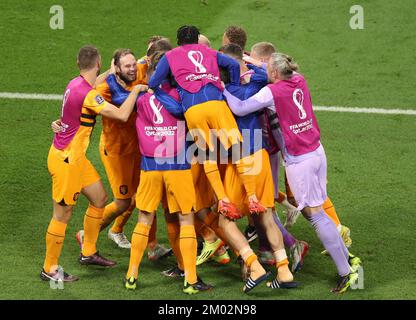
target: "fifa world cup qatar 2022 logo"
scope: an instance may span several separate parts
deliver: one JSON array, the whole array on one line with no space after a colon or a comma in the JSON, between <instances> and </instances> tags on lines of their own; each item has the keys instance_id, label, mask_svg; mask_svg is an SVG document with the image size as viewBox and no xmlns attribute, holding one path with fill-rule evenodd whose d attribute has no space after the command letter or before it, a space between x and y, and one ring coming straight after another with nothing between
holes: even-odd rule
<instances>
[{"instance_id":1,"label":"fifa world cup qatar 2022 logo","mask_svg":"<svg viewBox=\"0 0 416 320\"><path fill-rule=\"evenodd\" d=\"M202 65L203 59L203 55L200 51L196 51L192 50L188 52L188 57L190 60L195 66L195 72L198 73L205 73L207 72L206 68Z\"/></svg>"},{"instance_id":2,"label":"fifa world cup qatar 2022 logo","mask_svg":"<svg viewBox=\"0 0 416 320\"><path fill-rule=\"evenodd\" d=\"M303 107L304 95L302 90L300 89L295 89L293 93L293 99L294 103L299 110L299 118L301 119L305 119L307 116L305 109Z\"/></svg>"},{"instance_id":3,"label":"fifa world cup qatar 2022 logo","mask_svg":"<svg viewBox=\"0 0 416 320\"><path fill-rule=\"evenodd\" d=\"M161 113L161 109L163 108L163 105L155 101L155 96L151 96L149 102L153 112L153 120L154 124L162 124L164 121L164 119Z\"/></svg>"}]
</instances>

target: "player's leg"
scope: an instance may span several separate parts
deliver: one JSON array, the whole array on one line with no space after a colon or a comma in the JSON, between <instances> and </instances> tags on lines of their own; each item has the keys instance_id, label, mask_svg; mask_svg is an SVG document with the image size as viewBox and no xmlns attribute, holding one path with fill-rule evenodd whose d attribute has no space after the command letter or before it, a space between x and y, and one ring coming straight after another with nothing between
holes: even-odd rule
<instances>
[{"instance_id":1,"label":"player's leg","mask_svg":"<svg viewBox=\"0 0 416 320\"><path fill-rule=\"evenodd\" d=\"M178 216L175 214L170 214L166 204L164 211L165 219L167 226L167 233L170 245L176 258L177 262L175 266L168 269L161 273L165 276L175 278L180 277L184 277L184 269L183 260L180 249L179 242L180 228Z\"/></svg>"},{"instance_id":2,"label":"player's leg","mask_svg":"<svg viewBox=\"0 0 416 320\"><path fill-rule=\"evenodd\" d=\"M64 242L67 224L71 218L73 206L76 204L82 187L81 172L82 174L81 166L65 160L67 160L60 151L51 146L48 156L48 169L52 179L53 216L50 221L46 234L46 253L43 268L40 275L41 279L47 281L52 280L73 281L78 280L78 277L70 275L58 269L59 260Z\"/></svg>"},{"instance_id":3,"label":"player's leg","mask_svg":"<svg viewBox=\"0 0 416 320\"><path fill-rule=\"evenodd\" d=\"M357 274L351 271L348 256L348 252L334 223L324 212L322 205L327 197L326 192L326 157L323 151L320 155L305 160L299 163L286 166L286 172L289 183L300 209L303 208L302 212L305 217L313 226L321 242L330 255L336 265L339 277L339 281L333 291L341 293L345 291L356 278Z\"/></svg>"},{"instance_id":4,"label":"player's leg","mask_svg":"<svg viewBox=\"0 0 416 320\"><path fill-rule=\"evenodd\" d=\"M194 138L201 152L208 152L203 162L203 167L208 180L219 202L218 208L219 212L233 216L237 214L235 207L229 200L224 190L224 188L218 168L217 157L217 151L215 147L218 138L226 151L234 144L238 143L242 140L234 118L225 102L213 101L209 101L202 104L194 106L186 111L185 117L189 131ZM223 123L219 123L217 118L225 117ZM230 132L237 136L235 137L227 134ZM235 129L236 130L228 130L228 127ZM223 110L229 113L223 114ZM222 124L228 124L223 127ZM224 109L224 104L227 109Z\"/></svg>"},{"instance_id":5,"label":"player's leg","mask_svg":"<svg viewBox=\"0 0 416 320\"><path fill-rule=\"evenodd\" d=\"M70 282L78 280L78 277L63 272L59 266L59 260L64 242L67 225L71 217L73 206L67 206L59 204L53 199L53 216L48 226L46 234L46 253L42 271L40 275L41 279L46 281L51 280L61 280L65 282Z\"/></svg>"},{"instance_id":6,"label":"player's leg","mask_svg":"<svg viewBox=\"0 0 416 320\"><path fill-rule=\"evenodd\" d=\"M139 210L139 216L138 221L133 232L131 243L129 268L127 272L125 285L126 289L136 289L139 267L142 257L147 246L150 231L154 218L155 213L162 199L164 191L163 172L161 171L143 171L142 169L140 183L137 190L136 197L136 205Z\"/></svg>"},{"instance_id":7,"label":"player's leg","mask_svg":"<svg viewBox=\"0 0 416 320\"><path fill-rule=\"evenodd\" d=\"M267 279L270 275L261 265L258 260L257 256L251 248L247 240L241 232L237 226L235 222L222 215L221 215L219 219L219 223L222 228L223 229L230 244L236 251L238 251L245 264L248 269L250 274L243 289L244 292L248 292L263 281Z\"/></svg>"},{"instance_id":8,"label":"player's leg","mask_svg":"<svg viewBox=\"0 0 416 320\"><path fill-rule=\"evenodd\" d=\"M100 255L96 247L97 242L107 197L103 184L91 163L85 165L83 178L84 180L84 186L81 192L86 196L89 201L89 205L84 217L84 233L82 251L78 262L83 265L97 265L107 267L111 267L117 264L116 262L105 258ZM91 183L90 182L95 180L95 182ZM96 180L97 176L99 180Z\"/></svg>"},{"instance_id":9,"label":"player's leg","mask_svg":"<svg viewBox=\"0 0 416 320\"><path fill-rule=\"evenodd\" d=\"M273 216L275 223L278 227L282 234L285 247L289 250L292 265L291 266L291 272L298 272L302 267L304 258L308 252L309 248L309 244L306 242L301 240L297 240L282 224L274 208L273 209Z\"/></svg>"},{"instance_id":10,"label":"player's leg","mask_svg":"<svg viewBox=\"0 0 416 320\"><path fill-rule=\"evenodd\" d=\"M138 221L132 235L131 248L129 267L127 272L126 277L125 285L126 289L136 289L136 286L139 270L140 265L143 255L148 243L149 234L153 220L156 212L148 212L139 210L139 214Z\"/></svg>"}]
</instances>

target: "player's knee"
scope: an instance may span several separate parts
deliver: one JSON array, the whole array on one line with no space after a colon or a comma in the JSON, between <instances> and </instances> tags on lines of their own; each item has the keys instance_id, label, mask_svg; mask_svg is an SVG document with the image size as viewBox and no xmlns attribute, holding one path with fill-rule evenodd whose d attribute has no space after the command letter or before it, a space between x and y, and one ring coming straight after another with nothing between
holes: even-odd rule
<instances>
[{"instance_id":1,"label":"player's knee","mask_svg":"<svg viewBox=\"0 0 416 320\"><path fill-rule=\"evenodd\" d=\"M94 199L91 204L96 207L99 208L103 208L105 207L108 200L108 197L106 192L103 192Z\"/></svg>"},{"instance_id":2,"label":"player's knee","mask_svg":"<svg viewBox=\"0 0 416 320\"><path fill-rule=\"evenodd\" d=\"M116 199L114 200L120 212L124 212L129 209L129 208L131 204L131 199Z\"/></svg>"}]
</instances>

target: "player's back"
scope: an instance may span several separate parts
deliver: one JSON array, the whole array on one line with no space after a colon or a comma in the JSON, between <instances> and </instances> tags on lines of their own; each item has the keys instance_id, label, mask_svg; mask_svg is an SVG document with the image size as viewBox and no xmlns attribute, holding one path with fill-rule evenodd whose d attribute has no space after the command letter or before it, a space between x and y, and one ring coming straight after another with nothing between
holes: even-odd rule
<instances>
[{"instance_id":1,"label":"player's back","mask_svg":"<svg viewBox=\"0 0 416 320\"><path fill-rule=\"evenodd\" d=\"M76 161L85 156L86 150L89 144L90 136L95 123L95 116L101 111L104 106L104 100L81 75L70 81L65 91L62 107L61 116L61 120L62 130L54 135L53 145L57 150L61 150L67 157L70 156L72 161Z\"/></svg>"}]
</instances>

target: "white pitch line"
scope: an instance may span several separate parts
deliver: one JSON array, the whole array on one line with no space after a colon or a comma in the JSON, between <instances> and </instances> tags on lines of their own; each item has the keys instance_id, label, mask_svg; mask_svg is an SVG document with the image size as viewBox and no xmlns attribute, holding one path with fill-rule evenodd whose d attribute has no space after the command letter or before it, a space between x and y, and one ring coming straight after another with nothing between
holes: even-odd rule
<instances>
[{"instance_id":1,"label":"white pitch line","mask_svg":"<svg viewBox=\"0 0 416 320\"><path fill-rule=\"evenodd\" d=\"M408 109L397 109L375 108L361 108L351 107L329 106L314 106L314 110L319 111L339 112L346 113L358 113L377 114L400 115L416 115L416 110ZM15 99L38 100L57 100L61 101L63 96L56 94L49 94L27 93L22 93L0 92L0 98L9 99Z\"/></svg>"},{"instance_id":2,"label":"white pitch line","mask_svg":"<svg viewBox=\"0 0 416 320\"><path fill-rule=\"evenodd\" d=\"M38 100L62 100L63 95L52 94L48 94L28 93L22 93L0 92L0 98L13 99L17 99Z\"/></svg>"},{"instance_id":3,"label":"white pitch line","mask_svg":"<svg viewBox=\"0 0 416 320\"><path fill-rule=\"evenodd\" d=\"M314 110L319 111L341 112L354 113L382 114L405 115L416 115L416 110L408 109L396 109L374 108L363 108L349 107L327 106L313 106Z\"/></svg>"}]
</instances>

